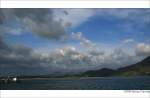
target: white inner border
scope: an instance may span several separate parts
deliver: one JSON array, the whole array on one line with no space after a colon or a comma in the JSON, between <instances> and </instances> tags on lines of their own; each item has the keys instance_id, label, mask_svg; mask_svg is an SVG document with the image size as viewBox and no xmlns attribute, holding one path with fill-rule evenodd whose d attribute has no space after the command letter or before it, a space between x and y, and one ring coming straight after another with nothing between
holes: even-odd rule
<instances>
[{"instance_id":1,"label":"white inner border","mask_svg":"<svg viewBox=\"0 0 150 98\"><path fill-rule=\"evenodd\" d=\"M1 8L150 8L150 0L124 0L126 1L122 0L92 0L94 1L86 0L80 0L82 1L76 0L68 0L64 1L60 0L31 0L32 1L28 0L1 0Z\"/></svg>"},{"instance_id":2,"label":"white inner border","mask_svg":"<svg viewBox=\"0 0 150 98\"><path fill-rule=\"evenodd\" d=\"M149 94L150 91L131 91L115 90L16 90L12 91L14 90L10 90L8 91L4 90L2 91L1 92L1 98L150 98L149 96L150 92Z\"/></svg>"}]
</instances>

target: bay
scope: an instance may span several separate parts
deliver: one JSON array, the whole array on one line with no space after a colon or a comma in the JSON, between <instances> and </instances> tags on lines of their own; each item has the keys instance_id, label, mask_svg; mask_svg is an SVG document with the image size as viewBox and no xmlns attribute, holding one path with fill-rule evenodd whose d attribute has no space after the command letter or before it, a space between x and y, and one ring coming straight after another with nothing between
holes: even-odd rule
<instances>
[{"instance_id":1,"label":"bay","mask_svg":"<svg viewBox=\"0 0 150 98\"><path fill-rule=\"evenodd\" d=\"M18 83L0 84L0 89L3 90L150 90L150 77L148 76L145 76L141 77L94 77L76 78L55 78L51 79L47 78L43 79L30 79L22 80Z\"/></svg>"}]
</instances>

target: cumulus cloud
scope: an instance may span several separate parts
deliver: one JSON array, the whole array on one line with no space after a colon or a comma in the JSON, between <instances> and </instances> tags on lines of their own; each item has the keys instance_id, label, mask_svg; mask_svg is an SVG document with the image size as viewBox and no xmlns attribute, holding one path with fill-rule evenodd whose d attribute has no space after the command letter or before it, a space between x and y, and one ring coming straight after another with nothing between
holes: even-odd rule
<instances>
[{"instance_id":1,"label":"cumulus cloud","mask_svg":"<svg viewBox=\"0 0 150 98\"><path fill-rule=\"evenodd\" d=\"M138 43L136 47L136 55L141 56L150 56L150 44L142 43Z\"/></svg>"},{"instance_id":2,"label":"cumulus cloud","mask_svg":"<svg viewBox=\"0 0 150 98\"><path fill-rule=\"evenodd\" d=\"M93 66L87 63L90 62L90 56L87 52L83 52L76 49L75 47L71 46L64 46L66 47L62 47L61 49L56 49L54 53L53 51L53 56L51 57L55 58L55 64L59 65L58 66L60 65L64 67L66 66L66 68L73 69L71 68L76 69L80 69L82 67Z\"/></svg>"},{"instance_id":3,"label":"cumulus cloud","mask_svg":"<svg viewBox=\"0 0 150 98\"><path fill-rule=\"evenodd\" d=\"M81 44L85 46L91 48L89 47L94 47L96 45L89 40L83 37L82 33L80 32L76 32L78 33L72 33L72 38L73 38L80 41Z\"/></svg>"}]
</instances>

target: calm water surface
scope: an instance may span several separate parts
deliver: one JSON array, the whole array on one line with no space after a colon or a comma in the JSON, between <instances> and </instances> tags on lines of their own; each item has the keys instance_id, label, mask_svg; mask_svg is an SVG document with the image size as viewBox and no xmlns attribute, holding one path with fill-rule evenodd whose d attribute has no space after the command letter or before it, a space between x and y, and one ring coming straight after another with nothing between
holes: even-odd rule
<instances>
[{"instance_id":1,"label":"calm water surface","mask_svg":"<svg viewBox=\"0 0 150 98\"><path fill-rule=\"evenodd\" d=\"M98 77L96 78L75 78L53 79L35 79L23 80L19 83L1 84L0 85L0 89L4 90L8 89L9 90L44 90L134 90L150 90L150 77L109 77L101 78L103 77Z\"/></svg>"}]
</instances>

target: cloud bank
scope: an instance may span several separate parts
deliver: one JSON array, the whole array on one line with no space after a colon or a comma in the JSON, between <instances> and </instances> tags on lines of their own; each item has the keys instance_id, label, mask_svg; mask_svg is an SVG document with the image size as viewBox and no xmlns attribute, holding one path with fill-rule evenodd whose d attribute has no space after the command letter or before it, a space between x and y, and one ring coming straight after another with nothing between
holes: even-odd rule
<instances>
[{"instance_id":1,"label":"cloud bank","mask_svg":"<svg viewBox=\"0 0 150 98\"><path fill-rule=\"evenodd\" d=\"M131 54L127 53L122 49L121 48L117 48L111 51L111 53L108 53L99 49L101 47L96 46L93 48L87 47L87 44L83 46L88 49L84 50L80 50L73 46L64 46L61 48L57 48L51 51L46 53L42 52L39 52L29 47L21 45L9 45L5 43L4 42L1 37L0 42L1 42L0 51L0 60L1 74L6 74L6 75L10 74L15 74L19 75L24 74L48 74L59 75L68 73L72 74L82 72L89 70L93 70L103 68L112 68L114 69L126 66L134 63L140 60L141 60L141 56L146 55L143 57L149 56L146 54L150 54L149 47L149 45L145 44L138 44L136 49L135 54ZM82 33L74 33L73 35L79 40L82 42L87 39L83 37ZM85 40L80 40L83 38ZM141 55L140 56L136 56L139 55Z\"/></svg>"}]
</instances>

